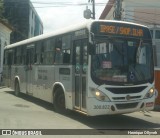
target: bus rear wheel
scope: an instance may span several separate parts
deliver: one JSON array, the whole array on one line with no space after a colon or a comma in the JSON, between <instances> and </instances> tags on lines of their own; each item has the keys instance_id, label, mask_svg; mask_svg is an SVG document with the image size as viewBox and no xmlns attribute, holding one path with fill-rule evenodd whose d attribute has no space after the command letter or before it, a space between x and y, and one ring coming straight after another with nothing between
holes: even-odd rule
<instances>
[{"instance_id":1,"label":"bus rear wheel","mask_svg":"<svg viewBox=\"0 0 160 138\"><path fill-rule=\"evenodd\" d=\"M16 80L15 87L15 95L18 96L20 95L20 89L19 84Z\"/></svg>"},{"instance_id":2,"label":"bus rear wheel","mask_svg":"<svg viewBox=\"0 0 160 138\"><path fill-rule=\"evenodd\" d=\"M59 89L56 89L54 96L54 103L53 101L55 111L59 113L64 113L66 111L65 106L65 100L64 91L63 93L62 89L58 88Z\"/></svg>"}]
</instances>

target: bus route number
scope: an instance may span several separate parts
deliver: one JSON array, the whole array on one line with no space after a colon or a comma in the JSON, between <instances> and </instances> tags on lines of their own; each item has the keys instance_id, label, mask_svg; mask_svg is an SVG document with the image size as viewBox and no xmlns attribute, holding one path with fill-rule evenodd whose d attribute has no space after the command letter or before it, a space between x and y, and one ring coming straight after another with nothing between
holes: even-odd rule
<instances>
[{"instance_id":1,"label":"bus route number","mask_svg":"<svg viewBox=\"0 0 160 138\"><path fill-rule=\"evenodd\" d=\"M108 105L94 105L94 108L92 109L110 109L110 106Z\"/></svg>"}]
</instances>

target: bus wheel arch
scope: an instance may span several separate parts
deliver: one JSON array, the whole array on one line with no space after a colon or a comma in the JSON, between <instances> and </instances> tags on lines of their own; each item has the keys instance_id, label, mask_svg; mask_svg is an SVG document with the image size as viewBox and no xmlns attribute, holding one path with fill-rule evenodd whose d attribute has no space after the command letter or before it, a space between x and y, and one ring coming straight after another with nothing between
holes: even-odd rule
<instances>
[{"instance_id":1,"label":"bus wheel arch","mask_svg":"<svg viewBox=\"0 0 160 138\"><path fill-rule=\"evenodd\" d=\"M53 89L53 100L54 110L59 113L64 113L66 110L65 98L64 91L63 87L59 84L56 84Z\"/></svg>"},{"instance_id":2,"label":"bus wheel arch","mask_svg":"<svg viewBox=\"0 0 160 138\"><path fill-rule=\"evenodd\" d=\"M17 96L21 95L20 94L20 91L19 78L16 77L15 79L14 88L16 97Z\"/></svg>"}]
</instances>

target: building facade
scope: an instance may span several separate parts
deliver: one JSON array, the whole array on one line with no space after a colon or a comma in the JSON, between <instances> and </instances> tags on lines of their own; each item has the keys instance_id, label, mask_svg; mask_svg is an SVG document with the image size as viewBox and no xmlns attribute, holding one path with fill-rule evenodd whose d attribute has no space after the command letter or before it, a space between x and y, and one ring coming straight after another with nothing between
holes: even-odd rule
<instances>
[{"instance_id":1,"label":"building facade","mask_svg":"<svg viewBox=\"0 0 160 138\"><path fill-rule=\"evenodd\" d=\"M126 21L142 24L148 26L150 29L152 36L154 51L155 69L155 85L159 92L159 95L156 101L157 104L160 104L160 62L160 20L160 0L120 0L121 10L121 20ZM102 19L113 20L115 17L115 13L116 5L115 7L116 0L108 0L108 2L100 17L100 19Z\"/></svg>"},{"instance_id":2,"label":"building facade","mask_svg":"<svg viewBox=\"0 0 160 138\"><path fill-rule=\"evenodd\" d=\"M3 67L3 58L4 48L5 46L10 44L10 34L12 31L12 29L7 23L0 19L0 81L1 83L1 78Z\"/></svg>"},{"instance_id":3,"label":"building facade","mask_svg":"<svg viewBox=\"0 0 160 138\"><path fill-rule=\"evenodd\" d=\"M30 0L4 0L4 13L3 15L13 27L14 30L13 31L11 34L11 43L14 43L28 38L42 34L43 34L43 24L41 20L33 6Z\"/></svg>"}]
</instances>

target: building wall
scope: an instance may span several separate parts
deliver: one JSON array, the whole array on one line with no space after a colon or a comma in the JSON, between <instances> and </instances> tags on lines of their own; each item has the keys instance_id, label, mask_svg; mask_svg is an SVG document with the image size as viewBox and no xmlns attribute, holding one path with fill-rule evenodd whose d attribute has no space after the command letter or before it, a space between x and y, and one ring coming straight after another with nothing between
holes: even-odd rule
<instances>
[{"instance_id":1,"label":"building wall","mask_svg":"<svg viewBox=\"0 0 160 138\"><path fill-rule=\"evenodd\" d=\"M43 30L43 24L40 19L34 8L31 3L30 0L4 0L4 16L9 22L12 26L13 26L14 30L11 35L11 43L14 43L31 37L35 36L34 30L35 31L36 26L41 26L41 29ZM39 35L43 33L43 31L38 31L36 35ZM35 17L37 17L39 20L38 24L35 20Z\"/></svg>"},{"instance_id":2,"label":"building wall","mask_svg":"<svg viewBox=\"0 0 160 138\"><path fill-rule=\"evenodd\" d=\"M20 41L24 39L28 38L28 28L29 26L28 21L29 15L28 0L4 0L4 16L12 26L13 26L14 30L11 34L11 43L16 43L14 42Z\"/></svg>"},{"instance_id":3,"label":"building wall","mask_svg":"<svg viewBox=\"0 0 160 138\"><path fill-rule=\"evenodd\" d=\"M37 13L32 4L31 2L29 5L30 9L29 7L29 24L30 26L28 34L29 38L35 36L42 34L43 34L43 24Z\"/></svg>"},{"instance_id":4,"label":"building wall","mask_svg":"<svg viewBox=\"0 0 160 138\"><path fill-rule=\"evenodd\" d=\"M10 38L11 28L10 30L7 26L6 27L0 19L0 81L1 83L1 78L3 67L3 58L4 48L5 46L10 44Z\"/></svg>"},{"instance_id":5,"label":"building wall","mask_svg":"<svg viewBox=\"0 0 160 138\"><path fill-rule=\"evenodd\" d=\"M129 21L130 21L143 24L149 26L153 26L155 24L160 24L160 21L158 13L159 15L160 13L160 8L159 10L160 5L160 1L158 0L139 0L141 1L137 0L123 0L122 4L123 12L122 16L122 20Z\"/></svg>"},{"instance_id":6,"label":"building wall","mask_svg":"<svg viewBox=\"0 0 160 138\"><path fill-rule=\"evenodd\" d=\"M160 1L158 0L122 0L122 20L135 22L138 23L142 23L148 25L153 25L153 23L156 24L160 24L160 20L159 16L160 12ZM114 6L115 0L109 0L108 3L108 5L111 5L112 9L111 7L111 10L107 11L106 8L110 7L110 6L106 6L105 10L102 12L103 16L101 15L100 19L113 19L113 13L115 8ZM104 13L103 12L105 12L106 11L108 12Z\"/></svg>"}]
</instances>

